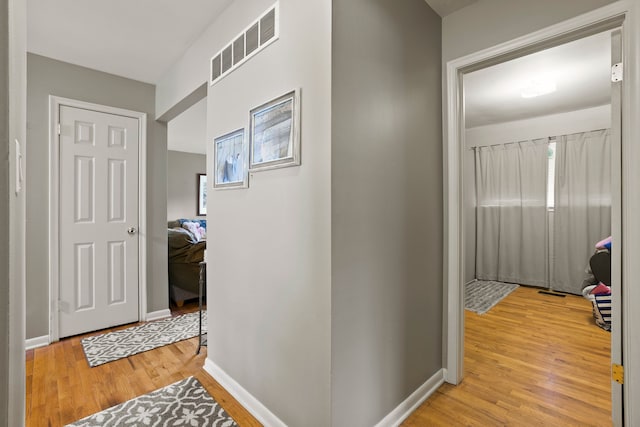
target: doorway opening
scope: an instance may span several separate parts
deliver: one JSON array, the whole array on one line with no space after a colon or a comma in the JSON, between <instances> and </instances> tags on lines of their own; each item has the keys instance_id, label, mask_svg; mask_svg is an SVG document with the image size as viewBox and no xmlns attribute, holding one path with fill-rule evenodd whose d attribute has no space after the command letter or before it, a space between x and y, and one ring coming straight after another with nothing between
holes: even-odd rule
<instances>
[{"instance_id":1,"label":"doorway opening","mask_svg":"<svg viewBox=\"0 0 640 427\"><path fill-rule=\"evenodd\" d=\"M476 155L466 149L466 96L465 78L480 70L518 58L589 37L606 31L610 33L611 53L610 64L622 61L622 25L625 15L602 9L598 15L576 18L510 42L448 62L446 68L447 96L447 120L445 150L446 187L445 192L446 240L445 238L447 289L445 299L445 337L446 381L458 385L466 375L471 378L464 366L465 330L464 289L467 262L469 247L474 247L478 239L470 245L467 241L465 209L469 206L466 196L468 176L465 169ZM622 156L621 123L622 111L620 93L622 84L611 86L611 126L610 130L611 146L611 193L610 197L611 233L614 242L618 242L620 250L613 252L611 257L612 329L610 340L611 362L622 364L622 326L621 295L623 285L621 277L622 198L620 165ZM622 419L622 386L611 381L611 416L614 424L620 424ZM528 387L526 392L511 397L515 401L526 401L532 388L540 391L539 382L545 379L537 378L535 383L527 383L523 377L518 378L518 366L512 366L506 377L516 378ZM548 288L550 269L548 261L544 261L542 287ZM543 210L548 214L547 197L549 189L546 185L548 177L545 177L541 187L544 192ZM561 140L563 145L565 138L574 134L545 134L544 137L559 136L563 138L556 138L556 150ZM527 169L548 172L549 157L545 157L547 163L540 168ZM547 228L543 226L537 230L549 241ZM530 333L521 340L522 347L526 350L527 339L532 338ZM545 339L546 326L537 332ZM536 150L548 155L548 140L544 150ZM552 382L559 379L551 374L547 379ZM534 141L530 141L531 150L538 148ZM493 367L486 374L499 374ZM526 296L520 308L527 309ZM559 301L565 298L547 295ZM538 373L548 372L543 366ZM476 258L472 275L476 273ZM564 230L553 230L554 235ZM553 345L546 351L553 352ZM584 260L585 266L589 261L588 257ZM554 200L558 201L558 195L554 195ZM517 139L507 142L518 143ZM554 192L560 188L556 184ZM523 357L529 355L525 350ZM548 218L542 221L548 223Z\"/></svg>"},{"instance_id":2,"label":"doorway opening","mask_svg":"<svg viewBox=\"0 0 640 427\"><path fill-rule=\"evenodd\" d=\"M206 132L207 98L204 97L167 122L167 222L168 244L168 279L170 308L173 315L197 308L199 287L200 264L204 259L207 241L206 192L207 188L206 153L207 149Z\"/></svg>"},{"instance_id":3,"label":"doorway opening","mask_svg":"<svg viewBox=\"0 0 640 427\"><path fill-rule=\"evenodd\" d=\"M465 376L472 382L479 378L485 385L494 380L493 390L507 402L513 393L534 397L536 407L544 407L548 424L562 416L570 422L611 424L610 339L610 302L610 281L591 271L589 259L597 253L610 255L610 249L596 247L600 241L611 236L611 170L620 171L621 159L612 162L611 133L612 111L611 81L612 31L606 31L557 46L463 74L464 106L463 228L465 244L464 278L465 302ZM564 399L573 402L568 414L557 412L557 401ZM483 303L497 304L484 313Z\"/></svg>"}]
</instances>

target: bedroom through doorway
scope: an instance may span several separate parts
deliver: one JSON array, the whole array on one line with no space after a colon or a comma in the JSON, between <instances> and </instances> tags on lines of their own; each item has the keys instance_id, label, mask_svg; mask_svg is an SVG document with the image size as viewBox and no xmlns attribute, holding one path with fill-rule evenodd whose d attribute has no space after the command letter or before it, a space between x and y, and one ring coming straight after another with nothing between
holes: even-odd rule
<instances>
[{"instance_id":1,"label":"bedroom through doorway","mask_svg":"<svg viewBox=\"0 0 640 427\"><path fill-rule=\"evenodd\" d=\"M619 120L619 98L613 95L611 75L612 57L616 56L616 31L609 30L463 74L464 102L464 146L462 153L464 259L463 274L465 309L465 383L478 381L493 390L491 399L503 402L506 409L552 413L547 421L563 417L570 423L611 424L611 333L611 269L612 199L620 168L619 149L614 120ZM546 417L539 413L541 423Z\"/></svg>"}]
</instances>

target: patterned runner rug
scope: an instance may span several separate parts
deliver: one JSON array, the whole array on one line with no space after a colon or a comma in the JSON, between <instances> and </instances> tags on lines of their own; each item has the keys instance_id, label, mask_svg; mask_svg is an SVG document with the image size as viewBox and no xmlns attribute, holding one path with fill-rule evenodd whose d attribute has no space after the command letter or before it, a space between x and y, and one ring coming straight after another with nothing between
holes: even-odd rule
<instances>
[{"instance_id":1,"label":"patterned runner rug","mask_svg":"<svg viewBox=\"0 0 640 427\"><path fill-rule=\"evenodd\" d=\"M238 426L235 422L217 402L211 397L198 380L193 377L185 379L150 393L128 401L67 425L67 427L126 426L206 426L227 427Z\"/></svg>"},{"instance_id":2,"label":"patterned runner rug","mask_svg":"<svg viewBox=\"0 0 640 427\"><path fill-rule=\"evenodd\" d=\"M93 367L116 360L197 336L199 332L199 323L198 312L188 314L150 322L137 326L109 333L85 338L81 340L82 346L89 365ZM206 311L203 311L203 331L206 331L206 322L207 318Z\"/></svg>"},{"instance_id":3,"label":"patterned runner rug","mask_svg":"<svg viewBox=\"0 0 640 427\"><path fill-rule=\"evenodd\" d=\"M465 285L465 309L481 314L485 314L520 285L493 281L474 281Z\"/></svg>"}]
</instances>

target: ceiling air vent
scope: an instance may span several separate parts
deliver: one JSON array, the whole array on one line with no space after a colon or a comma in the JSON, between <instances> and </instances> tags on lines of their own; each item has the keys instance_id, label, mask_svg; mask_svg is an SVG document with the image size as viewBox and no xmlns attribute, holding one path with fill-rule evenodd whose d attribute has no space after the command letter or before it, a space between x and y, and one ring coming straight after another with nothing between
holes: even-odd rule
<instances>
[{"instance_id":1,"label":"ceiling air vent","mask_svg":"<svg viewBox=\"0 0 640 427\"><path fill-rule=\"evenodd\" d=\"M212 85L224 77L253 56L279 38L279 4L276 3L251 24L215 55L211 58L211 63L210 84Z\"/></svg>"}]
</instances>

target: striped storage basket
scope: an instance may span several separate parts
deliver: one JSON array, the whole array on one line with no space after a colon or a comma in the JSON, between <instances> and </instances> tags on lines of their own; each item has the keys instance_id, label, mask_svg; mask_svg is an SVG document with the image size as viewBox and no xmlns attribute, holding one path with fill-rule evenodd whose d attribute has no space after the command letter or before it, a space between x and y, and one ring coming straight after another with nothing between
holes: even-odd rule
<instances>
[{"instance_id":1,"label":"striped storage basket","mask_svg":"<svg viewBox=\"0 0 640 427\"><path fill-rule=\"evenodd\" d=\"M606 294L594 295L594 300L592 300L593 306L593 314L597 325L606 330L610 332L611 326L611 294Z\"/></svg>"}]
</instances>

